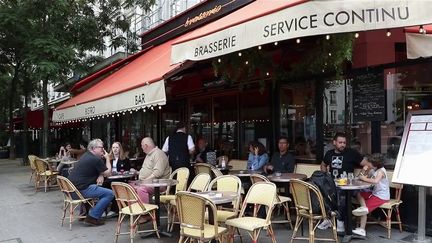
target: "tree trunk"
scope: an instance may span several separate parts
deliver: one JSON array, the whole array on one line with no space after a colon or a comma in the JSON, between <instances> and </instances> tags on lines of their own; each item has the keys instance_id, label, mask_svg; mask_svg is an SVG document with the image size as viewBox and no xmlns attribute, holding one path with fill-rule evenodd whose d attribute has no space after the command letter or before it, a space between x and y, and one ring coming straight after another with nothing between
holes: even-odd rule
<instances>
[{"instance_id":1,"label":"tree trunk","mask_svg":"<svg viewBox=\"0 0 432 243\"><path fill-rule=\"evenodd\" d=\"M43 98L43 126L42 145L42 156L44 157L48 157L48 148L49 140L48 142L49 136L49 116L48 97L48 78L47 78L43 80L42 94Z\"/></svg>"},{"instance_id":2,"label":"tree trunk","mask_svg":"<svg viewBox=\"0 0 432 243\"><path fill-rule=\"evenodd\" d=\"M8 113L9 119L9 131L10 145L9 158L13 160L16 159L15 140L14 126L13 119L13 113L15 100L16 88L18 80L18 73L20 68L20 64L18 63L15 67L14 71L14 75L11 81L9 97L9 115Z\"/></svg>"},{"instance_id":3,"label":"tree trunk","mask_svg":"<svg viewBox=\"0 0 432 243\"><path fill-rule=\"evenodd\" d=\"M28 112L29 87L30 83L27 81L29 81L27 77L24 77L22 84L23 93L24 97L23 118L23 130L22 137L23 145L22 143L23 153L23 165L27 165L29 164L28 157L28 117L27 111Z\"/></svg>"}]
</instances>

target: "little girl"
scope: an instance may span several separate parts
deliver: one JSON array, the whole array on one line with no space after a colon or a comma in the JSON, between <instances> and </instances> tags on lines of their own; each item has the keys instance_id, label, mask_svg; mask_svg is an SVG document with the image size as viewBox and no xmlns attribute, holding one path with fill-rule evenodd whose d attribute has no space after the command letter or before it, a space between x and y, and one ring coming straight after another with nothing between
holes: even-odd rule
<instances>
[{"instance_id":1,"label":"little girl","mask_svg":"<svg viewBox=\"0 0 432 243\"><path fill-rule=\"evenodd\" d=\"M360 227L352 231L355 234L363 236L366 236L365 228L367 219L367 214L371 212L383 204L389 201L390 197L389 182L385 168L383 166L383 155L376 153L371 155L368 159L368 163L363 169L359 176L360 180L373 184L374 186L372 191L365 191L357 193L357 198L360 203L361 207L360 207L352 211L353 215L361 217ZM374 170L373 176L369 178L364 175L367 170L372 169Z\"/></svg>"}]
</instances>

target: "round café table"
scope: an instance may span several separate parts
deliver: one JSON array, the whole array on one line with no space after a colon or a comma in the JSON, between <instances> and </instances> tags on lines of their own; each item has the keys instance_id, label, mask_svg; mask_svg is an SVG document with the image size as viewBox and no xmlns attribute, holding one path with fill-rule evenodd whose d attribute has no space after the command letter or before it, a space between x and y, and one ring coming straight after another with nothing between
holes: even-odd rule
<instances>
[{"instance_id":1,"label":"round caf\u00e9 table","mask_svg":"<svg viewBox=\"0 0 432 243\"><path fill-rule=\"evenodd\" d=\"M346 201L346 218L345 235L343 239L342 238L342 242L347 243L345 242L350 242L353 237L352 230L352 192L355 191L368 188L372 186L370 185L372 184L364 182L357 179L353 179L352 184L342 185L340 185L336 184L337 187L345 193ZM356 238L365 239L367 238L360 236L356 235Z\"/></svg>"},{"instance_id":2,"label":"round caf\u00e9 table","mask_svg":"<svg viewBox=\"0 0 432 243\"><path fill-rule=\"evenodd\" d=\"M135 177L135 174L133 173L126 173L122 174L112 175L106 178L110 180L113 181L121 181L125 182Z\"/></svg>"},{"instance_id":3,"label":"round caf\u00e9 table","mask_svg":"<svg viewBox=\"0 0 432 243\"><path fill-rule=\"evenodd\" d=\"M154 191L155 203L159 208L156 212L156 220L159 230L159 234L169 237L173 237L170 233L162 231L160 225L160 188L162 187L166 187L175 185L179 182L178 181L173 179L148 179L144 180L139 180L135 181L135 185L138 186L142 186L153 187Z\"/></svg>"},{"instance_id":4,"label":"round caf\u00e9 table","mask_svg":"<svg viewBox=\"0 0 432 243\"><path fill-rule=\"evenodd\" d=\"M216 205L230 203L239 196L237 194L236 192L212 191L206 191L204 192L199 192L195 193L209 199L211 201Z\"/></svg>"},{"instance_id":5,"label":"round caf\u00e9 table","mask_svg":"<svg viewBox=\"0 0 432 243\"><path fill-rule=\"evenodd\" d=\"M290 180L295 179L305 180L307 177L307 175L298 173L282 173L278 176L277 177L275 173L273 174L267 176L267 177L270 181L275 183L278 184L282 184L285 192L285 196L290 196L289 191L289 184Z\"/></svg>"},{"instance_id":6,"label":"round caf\u00e9 table","mask_svg":"<svg viewBox=\"0 0 432 243\"><path fill-rule=\"evenodd\" d=\"M254 170L231 170L230 169L229 174L237 176L241 178L242 177L249 177L253 174L262 174L263 171L261 170L256 171Z\"/></svg>"}]
</instances>

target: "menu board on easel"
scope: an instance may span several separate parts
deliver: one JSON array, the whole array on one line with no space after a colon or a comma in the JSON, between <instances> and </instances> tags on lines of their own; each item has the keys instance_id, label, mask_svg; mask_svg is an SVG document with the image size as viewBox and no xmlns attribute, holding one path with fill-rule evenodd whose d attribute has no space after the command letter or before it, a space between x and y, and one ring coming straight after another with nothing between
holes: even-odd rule
<instances>
[{"instance_id":1,"label":"menu board on easel","mask_svg":"<svg viewBox=\"0 0 432 243\"><path fill-rule=\"evenodd\" d=\"M432 187L432 175L431 171L432 159L432 110L422 110L420 111L413 111L408 114L400 148L397 159L393 176L393 182L430 187Z\"/></svg>"}]
</instances>

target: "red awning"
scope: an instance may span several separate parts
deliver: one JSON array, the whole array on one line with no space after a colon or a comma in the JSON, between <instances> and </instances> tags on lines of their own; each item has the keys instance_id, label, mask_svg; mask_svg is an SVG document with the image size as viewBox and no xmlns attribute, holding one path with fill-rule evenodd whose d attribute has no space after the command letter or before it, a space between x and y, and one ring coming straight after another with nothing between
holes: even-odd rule
<instances>
[{"instance_id":1,"label":"red awning","mask_svg":"<svg viewBox=\"0 0 432 243\"><path fill-rule=\"evenodd\" d=\"M120 112L124 112L149 106L163 105L166 101L165 95L164 82L160 82L165 74L180 66L178 65L170 65L171 45L174 40L172 40L150 49L131 62L121 68L87 90L72 98L55 109L53 116L53 120L57 122L69 121L107 115Z\"/></svg>"},{"instance_id":2,"label":"red awning","mask_svg":"<svg viewBox=\"0 0 432 243\"><path fill-rule=\"evenodd\" d=\"M84 86L103 75L107 74L113 70L117 68L119 68L123 65L134 60L146 52L146 50L144 50L132 55L131 55L108 66L94 73L83 78L76 83L74 85L71 89L71 93L72 92Z\"/></svg>"}]
</instances>

